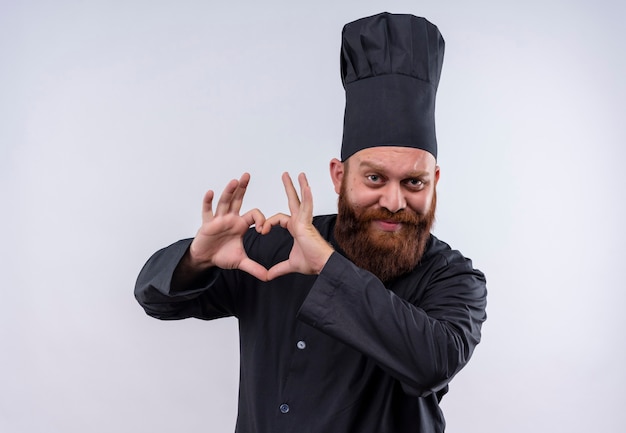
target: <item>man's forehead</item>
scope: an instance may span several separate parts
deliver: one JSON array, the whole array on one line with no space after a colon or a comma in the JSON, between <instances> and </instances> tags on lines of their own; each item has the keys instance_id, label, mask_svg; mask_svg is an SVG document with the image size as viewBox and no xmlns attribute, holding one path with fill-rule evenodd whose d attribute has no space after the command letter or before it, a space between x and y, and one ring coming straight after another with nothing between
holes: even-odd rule
<instances>
[{"instance_id":1,"label":"man's forehead","mask_svg":"<svg viewBox=\"0 0 626 433\"><path fill-rule=\"evenodd\" d=\"M433 172L436 166L436 161L433 155L425 150L414 148L395 146L381 146L363 149L357 152L346 161L354 167L368 167L392 170L396 169L403 170L410 170L418 172L426 171Z\"/></svg>"}]
</instances>

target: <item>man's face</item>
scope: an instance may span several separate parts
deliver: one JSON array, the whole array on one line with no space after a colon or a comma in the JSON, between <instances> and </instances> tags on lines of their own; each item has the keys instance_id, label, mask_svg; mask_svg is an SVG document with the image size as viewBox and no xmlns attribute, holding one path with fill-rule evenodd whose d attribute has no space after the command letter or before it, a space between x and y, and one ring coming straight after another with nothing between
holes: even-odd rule
<instances>
[{"instance_id":1,"label":"man's face","mask_svg":"<svg viewBox=\"0 0 626 433\"><path fill-rule=\"evenodd\" d=\"M335 236L342 249L355 264L372 272L385 282L411 270L419 262L430 234L436 206L436 186L439 176L439 169L433 156L429 153L419 149L400 147L376 147L359 151L343 163L335 159L331 163L331 176L339 197L339 206Z\"/></svg>"}]
</instances>

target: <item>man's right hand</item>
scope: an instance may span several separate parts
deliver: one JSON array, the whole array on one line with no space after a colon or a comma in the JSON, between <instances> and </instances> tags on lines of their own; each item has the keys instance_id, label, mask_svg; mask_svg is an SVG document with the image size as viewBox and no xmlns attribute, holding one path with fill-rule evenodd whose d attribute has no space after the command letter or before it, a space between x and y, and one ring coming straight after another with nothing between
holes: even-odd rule
<instances>
[{"instance_id":1,"label":"man's right hand","mask_svg":"<svg viewBox=\"0 0 626 433\"><path fill-rule=\"evenodd\" d=\"M210 190L204 196L202 212L202 224L193 241L179 271L186 273L196 273L211 267L218 267L224 269L239 269L250 274L263 281L267 281L267 269L248 257L243 246L243 237L247 230L253 225L260 231L266 219L259 209L253 209L240 216L240 211L245 193L251 176L245 172L239 180L232 179L225 188L217 203L215 212L213 208L214 191Z\"/></svg>"}]
</instances>

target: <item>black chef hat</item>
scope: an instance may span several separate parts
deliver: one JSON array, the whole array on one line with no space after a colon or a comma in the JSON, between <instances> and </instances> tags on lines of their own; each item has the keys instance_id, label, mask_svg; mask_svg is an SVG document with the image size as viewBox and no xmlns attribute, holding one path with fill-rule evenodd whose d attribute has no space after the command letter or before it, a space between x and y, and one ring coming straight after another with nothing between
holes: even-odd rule
<instances>
[{"instance_id":1,"label":"black chef hat","mask_svg":"<svg viewBox=\"0 0 626 433\"><path fill-rule=\"evenodd\" d=\"M443 38L436 26L423 18L405 14L391 14L387 12L360 19L345 25L342 32L341 61L341 75L346 94L343 139L341 157L343 161L361 149L379 146L399 146L423 149L437 157L437 146L434 117L436 92L442 67L445 46Z\"/></svg>"}]
</instances>

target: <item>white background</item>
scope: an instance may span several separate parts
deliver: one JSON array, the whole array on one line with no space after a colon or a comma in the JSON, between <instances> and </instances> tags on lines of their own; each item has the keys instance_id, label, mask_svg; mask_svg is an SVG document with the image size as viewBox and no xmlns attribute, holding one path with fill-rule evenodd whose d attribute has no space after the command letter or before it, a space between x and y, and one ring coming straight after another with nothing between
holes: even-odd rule
<instances>
[{"instance_id":1,"label":"white background","mask_svg":"<svg viewBox=\"0 0 626 433\"><path fill-rule=\"evenodd\" d=\"M439 26L448 45L436 108L441 170L437 235L471 258L488 276L489 302L483 340L470 364L453 382L443 404L450 432L622 432L626 423L623 394L626 381L624 210L626 32L622 21L626 8L616 1L529 0L525 1L229 1L34 1L0 0L0 190L1 198L0 431L9 433L158 432L227 432L235 429L238 357L236 320L160 322L145 315L132 296L134 281L142 265L154 251L181 238L193 236L198 225L202 195L208 187L221 191L227 181L248 170L253 178L244 207L260 207L267 215L287 210L279 175L305 171L311 180L317 213L333 213L337 203L328 175L328 161L339 154L344 98L339 75L340 30L346 22L385 10L424 16Z\"/></svg>"}]
</instances>

